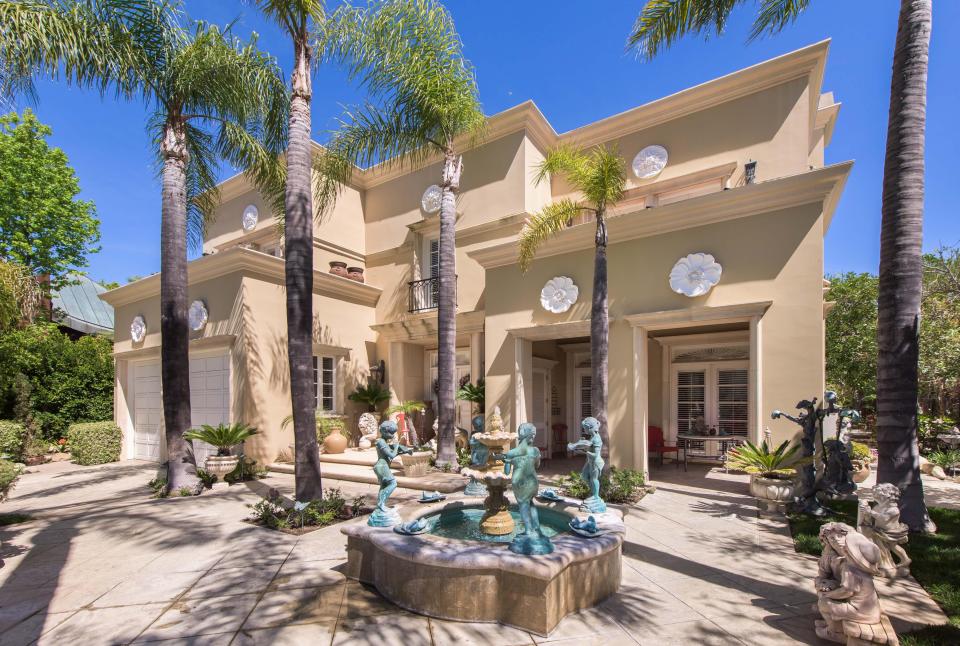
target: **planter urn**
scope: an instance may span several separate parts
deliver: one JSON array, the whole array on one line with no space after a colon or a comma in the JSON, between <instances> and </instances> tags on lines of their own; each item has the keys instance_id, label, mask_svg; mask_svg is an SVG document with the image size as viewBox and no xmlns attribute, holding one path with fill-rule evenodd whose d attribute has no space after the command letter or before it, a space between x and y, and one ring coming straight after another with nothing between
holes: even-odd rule
<instances>
[{"instance_id":1,"label":"planter urn","mask_svg":"<svg viewBox=\"0 0 960 646\"><path fill-rule=\"evenodd\" d=\"M329 264L330 268L328 273L343 277L347 277L348 273L347 266L345 262L339 261L330 261Z\"/></svg>"},{"instance_id":2,"label":"planter urn","mask_svg":"<svg viewBox=\"0 0 960 646\"><path fill-rule=\"evenodd\" d=\"M216 455L211 455L206 458L204 465L204 470L216 477L218 483L225 483L224 477L235 469L239 461L239 457L234 455L228 455L224 456Z\"/></svg>"},{"instance_id":3,"label":"planter urn","mask_svg":"<svg viewBox=\"0 0 960 646\"><path fill-rule=\"evenodd\" d=\"M871 471L869 463L860 463L854 462L854 470L852 476L853 481L858 484L864 482L869 478Z\"/></svg>"},{"instance_id":4,"label":"planter urn","mask_svg":"<svg viewBox=\"0 0 960 646\"><path fill-rule=\"evenodd\" d=\"M431 468L430 461L433 455L431 451L418 451L411 454L403 454L400 456L403 469L403 475L407 477L422 477L429 473Z\"/></svg>"},{"instance_id":5,"label":"planter urn","mask_svg":"<svg viewBox=\"0 0 960 646\"><path fill-rule=\"evenodd\" d=\"M364 269L360 267L348 267L347 270L347 277L360 283L364 283Z\"/></svg>"},{"instance_id":6,"label":"planter urn","mask_svg":"<svg viewBox=\"0 0 960 646\"><path fill-rule=\"evenodd\" d=\"M337 428L333 428L328 436L324 439L323 444L325 453L332 454L341 454L345 452L348 442L348 438L341 433L341 429Z\"/></svg>"},{"instance_id":7,"label":"planter urn","mask_svg":"<svg viewBox=\"0 0 960 646\"><path fill-rule=\"evenodd\" d=\"M759 474L752 474L750 481L750 492L759 502L764 512L770 513L781 514L785 512L787 503L792 502L794 498L795 488L793 480L789 479L765 477Z\"/></svg>"}]
</instances>

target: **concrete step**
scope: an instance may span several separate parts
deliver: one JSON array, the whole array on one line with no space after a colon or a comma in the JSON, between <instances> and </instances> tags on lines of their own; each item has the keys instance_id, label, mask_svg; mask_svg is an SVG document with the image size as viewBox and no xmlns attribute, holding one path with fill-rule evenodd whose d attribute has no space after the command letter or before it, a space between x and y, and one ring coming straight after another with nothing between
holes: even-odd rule
<instances>
[{"instance_id":1,"label":"concrete step","mask_svg":"<svg viewBox=\"0 0 960 646\"><path fill-rule=\"evenodd\" d=\"M438 491L442 493L452 493L462 490L466 483L466 479L458 474L434 472L418 477L396 476L398 485L403 488L427 491ZM346 463L326 462L321 467L322 476L326 478L377 485L378 481L370 466L366 466ZM275 463L268 465L268 469L272 472L294 474L294 464L284 463Z\"/></svg>"},{"instance_id":2,"label":"concrete step","mask_svg":"<svg viewBox=\"0 0 960 646\"><path fill-rule=\"evenodd\" d=\"M344 453L336 454L320 453L320 462L325 464L358 465L372 468L377 460L377 456L376 449L368 449L364 450L353 448L348 448ZM391 468L395 470L402 470L402 464L399 456L391 462Z\"/></svg>"}]
</instances>

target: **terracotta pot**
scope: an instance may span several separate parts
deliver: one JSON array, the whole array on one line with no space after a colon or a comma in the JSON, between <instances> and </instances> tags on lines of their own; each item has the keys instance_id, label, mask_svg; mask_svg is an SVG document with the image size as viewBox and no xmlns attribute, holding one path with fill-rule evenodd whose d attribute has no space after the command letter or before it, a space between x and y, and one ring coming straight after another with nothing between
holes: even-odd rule
<instances>
[{"instance_id":1,"label":"terracotta pot","mask_svg":"<svg viewBox=\"0 0 960 646\"><path fill-rule=\"evenodd\" d=\"M793 500L795 492L795 486L792 479L768 478L755 474L750 478L750 493L756 497L766 512L784 512L787 504Z\"/></svg>"},{"instance_id":2,"label":"terracotta pot","mask_svg":"<svg viewBox=\"0 0 960 646\"><path fill-rule=\"evenodd\" d=\"M360 267L349 267L347 270L347 277L358 282L364 283L364 274L363 276L364 269Z\"/></svg>"},{"instance_id":3,"label":"terracotta pot","mask_svg":"<svg viewBox=\"0 0 960 646\"><path fill-rule=\"evenodd\" d=\"M330 266L329 273L343 277L348 277L348 272L346 263L341 261L330 261L329 264Z\"/></svg>"},{"instance_id":4,"label":"terracotta pot","mask_svg":"<svg viewBox=\"0 0 960 646\"><path fill-rule=\"evenodd\" d=\"M345 452L348 442L348 438L342 434L340 428L333 428L329 435L323 440L324 452L331 454L341 454Z\"/></svg>"},{"instance_id":5,"label":"terracotta pot","mask_svg":"<svg viewBox=\"0 0 960 646\"><path fill-rule=\"evenodd\" d=\"M852 478L855 483L861 483L865 481L869 478L871 471L869 463L854 463L854 470Z\"/></svg>"},{"instance_id":6,"label":"terracotta pot","mask_svg":"<svg viewBox=\"0 0 960 646\"><path fill-rule=\"evenodd\" d=\"M234 455L223 456L211 455L206 458L204 465L204 470L216 477L219 482L224 482L224 477L235 469L239 461L239 457Z\"/></svg>"}]
</instances>

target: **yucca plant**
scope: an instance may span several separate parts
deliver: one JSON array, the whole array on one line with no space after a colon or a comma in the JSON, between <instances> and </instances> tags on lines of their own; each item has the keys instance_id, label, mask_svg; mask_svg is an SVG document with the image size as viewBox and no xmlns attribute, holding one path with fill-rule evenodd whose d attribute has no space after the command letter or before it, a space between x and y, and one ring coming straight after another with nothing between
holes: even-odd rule
<instances>
[{"instance_id":1,"label":"yucca plant","mask_svg":"<svg viewBox=\"0 0 960 646\"><path fill-rule=\"evenodd\" d=\"M230 448L245 441L249 437L257 433L256 429L241 423L233 424L203 425L199 428L187 431L184 435L184 439L191 441L201 441L216 447L218 456L225 456L230 455Z\"/></svg>"},{"instance_id":2,"label":"yucca plant","mask_svg":"<svg viewBox=\"0 0 960 646\"><path fill-rule=\"evenodd\" d=\"M485 410L485 382L483 378L479 378L475 385L469 382L462 385L457 392L456 397L459 400L471 402L477 406L478 413L483 414Z\"/></svg>"},{"instance_id":3,"label":"yucca plant","mask_svg":"<svg viewBox=\"0 0 960 646\"><path fill-rule=\"evenodd\" d=\"M765 439L759 446L747 441L745 445L733 448L728 451L726 462L727 467L768 478L781 479L788 479L796 473L796 467L806 464L813 458L799 456L800 444L790 445L790 441L783 441L772 453Z\"/></svg>"},{"instance_id":4,"label":"yucca plant","mask_svg":"<svg viewBox=\"0 0 960 646\"><path fill-rule=\"evenodd\" d=\"M369 412L375 412L378 405L390 399L390 391L375 381L364 386L360 386L352 393L348 397L349 400L357 403L366 404Z\"/></svg>"}]
</instances>

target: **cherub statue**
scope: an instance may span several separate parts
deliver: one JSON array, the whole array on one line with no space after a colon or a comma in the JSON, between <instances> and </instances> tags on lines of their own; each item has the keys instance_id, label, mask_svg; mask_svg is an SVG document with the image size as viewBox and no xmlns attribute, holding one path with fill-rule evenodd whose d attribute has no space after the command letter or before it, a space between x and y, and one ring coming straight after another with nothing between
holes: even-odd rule
<instances>
[{"instance_id":1,"label":"cherub statue","mask_svg":"<svg viewBox=\"0 0 960 646\"><path fill-rule=\"evenodd\" d=\"M475 436L484 431L484 419L482 415L476 415L471 419L472 432L469 440L470 454L471 459L470 464L471 467L483 467L488 464L489 454L489 448L481 442ZM469 481L464 490L464 494L469 497L486 497L488 493L486 485L481 481L471 476Z\"/></svg>"},{"instance_id":2,"label":"cherub statue","mask_svg":"<svg viewBox=\"0 0 960 646\"><path fill-rule=\"evenodd\" d=\"M360 417L358 421L358 428L360 435L358 445L360 449L367 449L371 448L376 440L378 429L377 419L375 415L366 411Z\"/></svg>"},{"instance_id":3,"label":"cherub statue","mask_svg":"<svg viewBox=\"0 0 960 646\"><path fill-rule=\"evenodd\" d=\"M840 643L848 643L843 627L843 621L850 621L871 625L881 625L882 615L879 600L873 579L878 572L877 567L880 557L880 551L872 542L848 524L832 522L822 525L819 535L824 546L815 583L818 597L817 608L824 619L815 621L815 629L818 636L824 639Z\"/></svg>"},{"instance_id":4,"label":"cherub statue","mask_svg":"<svg viewBox=\"0 0 960 646\"><path fill-rule=\"evenodd\" d=\"M375 443L378 459L373 468L378 479L379 489L376 508L368 519L368 525L379 527L390 527L401 521L398 512L387 505L389 497L397 487L397 480L390 467L392 460L402 453L413 454L413 449L399 444L396 440L398 429L397 423L393 420L388 420L381 423L379 427L380 436Z\"/></svg>"},{"instance_id":5,"label":"cherub statue","mask_svg":"<svg viewBox=\"0 0 960 646\"><path fill-rule=\"evenodd\" d=\"M817 397L812 400L801 400L795 407L803 412L796 416L775 409L771 415L772 419L784 418L802 427L801 445L803 458L811 458L815 455L816 447L816 438L820 416L823 410L817 407ZM804 513L816 516L823 516L828 512L819 502L816 497L816 470L812 458L801 470L800 486L798 488L797 502L802 506Z\"/></svg>"},{"instance_id":6,"label":"cherub statue","mask_svg":"<svg viewBox=\"0 0 960 646\"><path fill-rule=\"evenodd\" d=\"M602 513L606 511L606 505L600 496L600 479L604 465L604 461L602 457L602 441L599 421L593 417L587 417L581 421L581 439L577 442L568 444L568 452L585 454L586 458L581 474L583 480L590 489L591 495L583 501L580 510L596 513Z\"/></svg>"},{"instance_id":7,"label":"cherub statue","mask_svg":"<svg viewBox=\"0 0 960 646\"><path fill-rule=\"evenodd\" d=\"M872 505L866 500L860 501L858 512L858 530L876 545L880 552L879 570L888 578L908 574L911 560L902 545L907 544L909 537L909 527L900 521L899 501L901 492L893 483L882 483L875 486L873 490L874 501Z\"/></svg>"},{"instance_id":8,"label":"cherub statue","mask_svg":"<svg viewBox=\"0 0 960 646\"><path fill-rule=\"evenodd\" d=\"M525 532L517 535L511 543L509 548L512 552L525 555L540 555L553 553L553 544L543 533L540 527L538 512L532 498L539 492L536 471L539 466L541 457L540 451L534 444L536 428L532 423L522 423L518 429L518 445L499 457L504 461L504 474L511 475L511 486L518 505Z\"/></svg>"}]
</instances>

